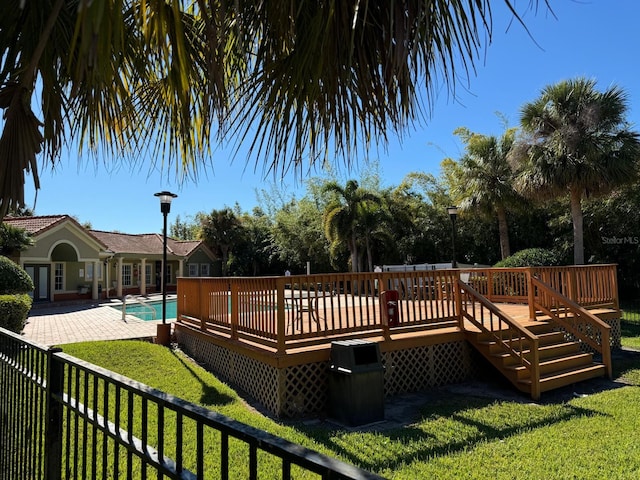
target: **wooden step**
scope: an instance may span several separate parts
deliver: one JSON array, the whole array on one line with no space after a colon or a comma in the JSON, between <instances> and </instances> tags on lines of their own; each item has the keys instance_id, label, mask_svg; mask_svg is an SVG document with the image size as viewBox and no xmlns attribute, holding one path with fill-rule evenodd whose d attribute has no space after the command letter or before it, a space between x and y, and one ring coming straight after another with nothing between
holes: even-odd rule
<instances>
[{"instance_id":1,"label":"wooden step","mask_svg":"<svg viewBox=\"0 0 640 480\"><path fill-rule=\"evenodd\" d=\"M563 332L551 332L538 335L539 341L539 348L548 345L556 344L565 342L565 338ZM491 354L502 352L502 348L500 343L492 339L488 339L486 340L481 340L476 342L477 345L482 345L486 346ZM522 347L523 349L528 350L530 346L530 341L526 338L515 338L510 341L511 343L516 350Z\"/></svg>"},{"instance_id":2,"label":"wooden step","mask_svg":"<svg viewBox=\"0 0 640 480\"><path fill-rule=\"evenodd\" d=\"M593 355L590 353L577 353L579 354L550 358L540 362L539 367L541 376L550 375L559 372L574 370L579 370L588 366L593 365ZM526 367L519 365L505 367L512 371L518 381L529 378L531 372Z\"/></svg>"},{"instance_id":3,"label":"wooden step","mask_svg":"<svg viewBox=\"0 0 640 480\"><path fill-rule=\"evenodd\" d=\"M540 322L529 325L526 329L538 336L561 333L554 329L553 325L549 323L543 322ZM497 330L493 332L467 332L470 334L476 336L477 341L481 342L488 341L492 341L494 333L498 334L499 330ZM505 333L509 330L505 329L503 330Z\"/></svg>"},{"instance_id":4,"label":"wooden step","mask_svg":"<svg viewBox=\"0 0 640 480\"><path fill-rule=\"evenodd\" d=\"M593 364L583 368L556 372L552 374L541 375L540 384L540 392L548 391L590 379L600 377L606 375L606 367L602 364ZM522 379L519 383L530 390L531 386L531 379Z\"/></svg>"},{"instance_id":5,"label":"wooden step","mask_svg":"<svg viewBox=\"0 0 640 480\"><path fill-rule=\"evenodd\" d=\"M538 350L539 360L541 362L548 359L576 354L580 352L580 345L576 342L562 342L564 343L553 344L540 346ZM502 360L502 364L506 367L519 363L519 359L505 352L501 353L491 354L495 357ZM524 357L528 360L531 360L532 355L530 350L523 350Z\"/></svg>"},{"instance_id":6,"label":"wooden step","mask_svg":"<svg viewBox=\"0 0 640 480\"><path fill-rule=\"evenodd\" d=\"M544 321L536 321L536 322L528 324L527 329L531 332L537 335L545 334L546 333L557 332L554 325L550 322Z\"/></svg>"},{"instance_id":7,"label":"wooden step","mask_svg":"<svg viewBox=\"0 0 640 480\"><path fill-rule=\"evenodd\" d=\"M540 321L527 324L526 328L538 337L538 352L540 379L540 393L601 376L606 375L606 368L603 364L593 362L593 354L582 352L579 342L567 340L564 333L555 329L549 322ZM477 333L467 332L467 338L485 358L489 360L515 387L525 393L532 394L531 370L521 365L521 358L505 352L502 343L494 339L492 333ZM530 340L524 336L503 341L511 346L516 351L522 350L522 355L531 362L532 357ZM505 330L503 334L511 333Z\"/></svg>"}]
</instances>

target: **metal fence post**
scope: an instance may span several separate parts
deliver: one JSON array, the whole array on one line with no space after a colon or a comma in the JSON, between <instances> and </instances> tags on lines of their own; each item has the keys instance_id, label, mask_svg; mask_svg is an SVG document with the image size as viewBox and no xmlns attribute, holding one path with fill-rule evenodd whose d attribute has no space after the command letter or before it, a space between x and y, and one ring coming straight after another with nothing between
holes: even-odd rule
<instances>
[{"instance_id":1,"label":"metal fence post","mask_svg":"<svg viewBox=\"0 0 640 480\"><path fill-rule=\"evenodd\" d=\"M61 468L62 462L62 443L63 409L61 400L63 395L64 373L63 363L56 359L54 354L63 351L59 348L52 348L47 351L46 398L45 453L45 478L48 480L59 480L62 476Z\"/></svg>"}]
</instances>

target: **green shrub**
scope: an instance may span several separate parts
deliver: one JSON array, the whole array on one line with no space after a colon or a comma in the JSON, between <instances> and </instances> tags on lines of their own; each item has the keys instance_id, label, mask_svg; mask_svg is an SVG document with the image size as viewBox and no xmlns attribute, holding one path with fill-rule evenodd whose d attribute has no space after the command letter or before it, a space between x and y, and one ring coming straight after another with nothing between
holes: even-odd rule
<instances>
[{"instance_id":1,"label":"green shrub","mask_svg":"<svg viewBox=\"0 0 640 480\"><path fill-rule=\"evenodd\" d=\"M510 268L536 266L556 266L561 264L561 259L559 255L553 251L540 248L532 248L519 251L495 264L495 267L505 267Z\"/></svg>"},{"instance_id":2,"label":"green shrub","mask_svg":"<svg viewBox=\"0 0 640 480\"><path fill-rule=\"evenodd\" d=\"M25 270L15 263L6 257L0 255L0 294L23 294L32 292L34 288L33 282Z\"/></svg>"},{"instance_id":3,"label":"green shrub","mask_svg":"<svg viewBox=\"0 0 640 480\"><path fill-rule=\"evenodd\" d=\"M32 298L27 294L0 295L0 326L16 333L21 333L24 327L30 309L32 305Z\"/></svg>"}]
</instances>

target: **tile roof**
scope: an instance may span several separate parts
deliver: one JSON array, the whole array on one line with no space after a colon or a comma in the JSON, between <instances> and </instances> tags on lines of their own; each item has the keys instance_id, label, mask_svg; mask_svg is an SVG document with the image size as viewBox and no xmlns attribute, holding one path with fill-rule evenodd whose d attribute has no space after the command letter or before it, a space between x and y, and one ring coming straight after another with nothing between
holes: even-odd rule
<instances>
[{"instance_id":1,"label":"tile roof","mask_svg":"<svg viewBox=\"0 0 640 480\"><path fill-rule=\"evenodd\" d=\"M200 245L205 246L201 241L179 241L172 239L168 239L168 249L172 251L177 255L182 256L188 256L192 254Z\"/></svg>"},{"instance_id":2,"label":"tile roof","mask_svg":"<svg viewBox=\"0 0 640 480\"><path fill-rule=\"evenodd\" d=\"M92 234L103 242L111 252L116 253L155 254L162 253L162 240L158 234L127 234L116 232L108 232L92 230Z\"/></svg>"},{"instance_id":3,"label":"tile roof","mask_svg":"<svg viewBox=\"0 0 640 480\"><path fill-rule=\"evenodd\" d=\"M107 246L98 238L93 235L91 230L88 230L81 225L72 217L68 215L51 215L47 216L42 216L6 217L1 221L4 223L19 228L23 229L35 237L65 222L70 222L85 233L103 246Z\"/></svg>"},{"instance_id":4,"label":"tile roof","mask_svg":"<svg viewBox=\"0 0 640 480\"><path fill-rule=\"evenodd\" d=\"M158 234L127 234L115 232L106 232L93 230L90 232L107 246L109 250L116 254L162 254L163 248L163 242L162 235ZM167 250L169 254L183 257L188 256L196 249L203 244L199 241L179 241L171 238L167 238Z\"/></svg>"},{"instance_id":5,"label":"tile roof","mask_svg":"<svg viewBox=\"0 0 640 480\"><path fill-rule=\"evenodd\" d=\"M13 217L6 217L3 219L3 223L13 226L17 228L21 228L33 235L36 235L45 231L60 223L66 219L72 219L67 215L53 215L49 216L35 216Z\"/></svg>"},{"instance_id":6,"label":"tile roof","mask_svg":"<svg viewBox=\"0 0 640 480\"><path fill-rule=\"evenodd\" d=\"M163 248L163 240L161 234L131 234L93 230L87 230L72 217L68 215L52 215L44 216L5 217L2 222L25 230L34 236L38 235L66 221L70 221L113 253L118 254L162 254ZM169 254L184 257L191 255L200 245L209 251L201 241L183 241L167 238L167 249Z\"/></svg>"}]
</instances>

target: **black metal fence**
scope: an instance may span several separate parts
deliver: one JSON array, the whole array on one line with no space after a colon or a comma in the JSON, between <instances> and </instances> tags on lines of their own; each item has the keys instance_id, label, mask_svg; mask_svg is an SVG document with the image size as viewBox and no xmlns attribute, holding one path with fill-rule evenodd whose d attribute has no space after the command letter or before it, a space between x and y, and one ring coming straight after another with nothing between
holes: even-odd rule
<instances>
[{"instance_id":1,"label":"black metal fence","mask_svg":"<svg viewBox=\"0 0 640 480\"><path fill-rule=\"evenodd\" d=\"M4 329L0 329L0 474L2 479L144 479L148 478L193 479L319 478L332 479L380 477L254 428L65 354L59 350L42 347Z\"/></svg>"},{"instance_id":2,"label":"black metal fence","mask_svg":"<svg viewBox=\"0 0 640 480\"><path fill-rule=\"evenodd\" d=\"M626 301L622 302L620 307L622 311L622 320L625 321L635 323L640 323L640 300L635 300L631 301Z\"/></svg>"}]
</instances>

